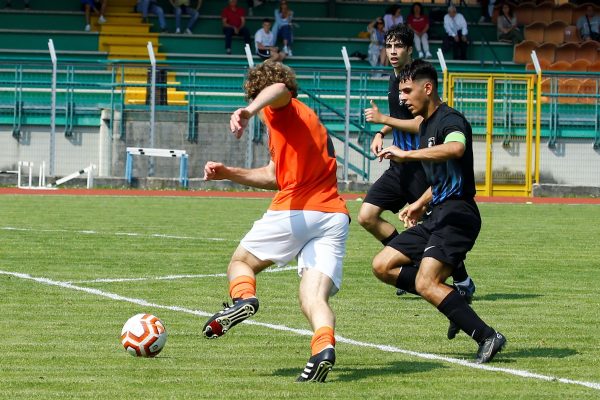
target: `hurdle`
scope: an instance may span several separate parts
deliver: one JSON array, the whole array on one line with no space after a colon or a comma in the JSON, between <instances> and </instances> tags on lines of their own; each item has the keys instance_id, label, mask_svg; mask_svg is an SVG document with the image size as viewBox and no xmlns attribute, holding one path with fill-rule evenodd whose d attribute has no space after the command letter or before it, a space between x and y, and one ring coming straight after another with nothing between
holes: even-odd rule
<instances>
[{"instance_id":1,"label":"hurdle","mask_svg":"<svg viewBox=\"0 0 600 400\"><path fill-rule=\"evenodd\" d=\"M71 180L83 174L87 174L87 189L93 188L93 176L94 172L97 168L95 164L90 164L89 166L81 170L75 172L60 179L55 182L55 186L58 186Z\"/></svg>"},{"instance_id":2,"label":"hurdle","mask_svg":"<svg viewBox=\"0 0 600 400\"><path fill-rule=\"evenodd\" d=\"M179 179L180 184L184 187L188 187L188 153L184 150L161 149L157 148L144 148L126 147L126 169L125 174L128 184L131 184L132 180L133 166L133 156L138 155L154 157L165 157L180 158Z\"/></svg>"},{"instance_id":3,"label":"hurdle","mask_svg":"<svg viewBox=\"0 0 600 400\"><path fill-rule=\"evenodd\" d=\"M25 161L18 161L17 171L5 171L8 173L13 173L17 174L17 187L21 189L51 189L51 187L46 185L46 164L43 160L39 168L38 182L38 186L33 186L33 173L34 163ZM27 174L27 185L23 185L23 168L26 168Z\"/></svg>"}]
</instances>

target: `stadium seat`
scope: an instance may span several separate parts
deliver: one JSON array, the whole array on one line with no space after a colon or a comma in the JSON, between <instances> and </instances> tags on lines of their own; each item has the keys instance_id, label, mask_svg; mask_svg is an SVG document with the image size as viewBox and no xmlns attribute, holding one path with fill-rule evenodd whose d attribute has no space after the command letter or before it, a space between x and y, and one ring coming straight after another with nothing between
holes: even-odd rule
<instances>
[{"instance_id":1,"label":"stadium seat","mask_svg":"<svg viewBox=\"0 0 600 400\"><path fill-rule=\"evenodd\" d=\"M600 43L592 40L588 40L580 44L576 53L576 59L586 59L593 63L600 58L598 54L600 47Z\"/></svg>"},{"instance_id":2,"label":"stadium seat","mask_svg":"<svg viewBox=\"0 0 600 400\"><path fill-rule=\"evenodd\" d=\"M577 29L575 25L569 25L565 28L564 37L564 41L568 43L579 43L580 41L579 34Z\"/></svg>"},{"instance_id":3,"label":"stadium seat","mask_svg":"<svg viewBox=\"0 0 600 400\"><path fill-rule=\"evenodd\" d=\"M565 3L555 6L552 10L552 19L555 21L562 21L570 25L572 22L572 18L573 10L575 9L575 5L571 3Z\"/></svg>"},{"instance_id":4,"label":"stadium seat","mask_svg":"<svg viewBox=\"0 0 600 400\"><path fill-rule=\"evenodd\" d=\"M576 58L576 53L579 47L578 43L565 43L557 47L555 54L555 61L562 61L573 62Z\"/></svg>"},{"instance_id":5,"label":"stadium seat","mask_svg":"<svg viewBox=\"0 0 600 400\"><path fill-rule=\"evenodd\" d=\"M544 42L544 32L546 28L546 24L542 22L533 22L525 27L524 32L524 39L536 42L536 43L540 43Z\"/></svg>"},{"instance_id":6,"label":"stadium seat","mask_svg":"<svg viewBox=\"0 0 600 400\"><path fill-rule=\"evenodd\" d=\"M539 21L548 24L552 23L552 14L554 5L550 3L544 3L536 6L535 11L533 17L533 21Z\"/></svg>"},{"instance_id":7,"label":"stadium seat","mask_svg":"<svg viewBox=\"0 0 600 400\"><path fill-rule=\"evenodd\" d=\"M600 60L596 60L598 61L591 63L587 70L589 71L587 72L600 72Z\"/></svg>"},{"instance_id":8,"label":"stadium seat","mask_svg":"<svg viewBox=\"0 0 600 400\"><path fill-rule=\"evenodd\" d=\"M600 96L600 80L596 79L588 78L590 79L585 79L581 81L580 88L580 93L589 96L582 99L582 103L587 104L594 104L597 100L598 96Z\"/></svg>"},{"instance_id":9,"label":"stadium seat","mask_svg":"<svg viewBox=\"0 0 600 400\"><path fill-rule=\"evenodd\" d=\"M551 64L548 60L542 58L538 58L539 63L542 70L542 71L547 70L549 70L549 68ZM530 62L526 64L526 70L535 70L535 68L533 64L533 62Z\"/></svg>"},{"instance_id":10,"label":"stadium seat","mask_svg":"<svg viewBox=\"0 0 600 400\"><path fill-rule=\"evenodd\" d=\"M552 64L555 60L555 54L557 46L556 44L552 43L544 43L538 46L537 46L535 50L538 57L539 58L543 58L551 62Z\"/></svg>"},{"instance_id":11,"label":"stadium seat","mask_svg":"<svg viewBox=\"0 0 600 400\"><path fill-rule=\"evenodd\" d=\"M525 3L521 3L515 10L515 14L519 23L526 26L530 24L535 21L534 17L534 13L536 9L536 4L529 2Z\"/></svg>"},{"instance_id":12,"label":"stadium seat","mask_svg":"<svg viewBox=\"0 0 600 400\"><path fill-rule=\"evenodd\" d=\"M564 41L565 30L569 24L563 21L554 21L548 25L544 31L544 42L554 43L558 45L562 44L565 40Z\"/></svg>"},{"instance_id":13,"label":"stadium seat","mask_svg":"<svg viewBox=\"0 0 600 400\"><path fill-rule=\"evenodd\" d=\"M580 94L581 79L575 78L558 78L558 95L566 95L568 96L559 96L558 102L564 104L575 104L579 103L583 99L576 97L569 97L568 95L576 95Z\"/></svg>"},{"instance_id":14,"label":"stadium seat","mask_svg":"<svg viewBox=\"0 0 600 400\"><path fill-rule=\"evenodd\" d=\"M537 43L533 41L525 40L514 47L514 51L513 62L521 64L525 64L531 61L531 51L536 49Z\"/></svg>"},{"instance_id":15,"label":"stadium seat","mask_svg":"<svg viewBox=\"0 0 600 400\"><path fill-rule=\"evenodd\" d=\"M553 63L549 66L549 70L554 71L562 71L566 72L570 70L571 64L570 62L566 61L562 60L564 61L557 61Z\"/></svg>"},{"instance_id":16,"label":"stadium seat","mask_svg":"<svg viewBox=\"0 0 600 400\"><path fill-rule=\"evenodd\" d=\"M591 63L589 60L585 59L576 59L571 62L570 69L572 71L588 71L589 66L590 68Z\"/></svg>"}]
</instances>

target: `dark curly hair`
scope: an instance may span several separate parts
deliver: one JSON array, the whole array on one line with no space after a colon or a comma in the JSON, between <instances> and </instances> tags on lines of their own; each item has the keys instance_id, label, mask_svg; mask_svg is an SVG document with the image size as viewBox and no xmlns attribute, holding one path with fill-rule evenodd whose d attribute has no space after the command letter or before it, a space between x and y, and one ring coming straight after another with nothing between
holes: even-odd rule
<instances>
[{"instance_id":1,"label":"dark curly hair","mask_svg":"<svg viewBox=\"0 0 600 400\"><path fill-rule=\"evenodd\" d=\"M437 72L434 66L430 63L421 59L417 59L406 65L401 71L399 75L400 82L405 82L411 80L419 80L423 79L431 81L435 90L437 90L438 84L438 77Z\"/></svg>"},{"instance_id":2,"label":"dark curly hair","mask_svg":"<svg viewBox=\"0 0 600 400\"><path fill-rule=\"evenodd\" d=\"M289 67L279 62L278 62L268 60L248 70L247 78L243 86L247 100L253 100L262 90L271 85L277 83L283 83L292 94L293 97L297 97L298 87L294 71Z\"/></svg>"},{"instance_id":3,"label":"dark curly hair","mask_svg":"<svg viewBox=\"0 0 600 400\"><path fill-rule=\"evenodd\" d=\"M387 31L385 38L386 43L391 41L393 42L398 41L407 48L413 47L414 43L414 33L412 29L406 24L398 24L398 25Z\"/></svg>"}]
</instances>

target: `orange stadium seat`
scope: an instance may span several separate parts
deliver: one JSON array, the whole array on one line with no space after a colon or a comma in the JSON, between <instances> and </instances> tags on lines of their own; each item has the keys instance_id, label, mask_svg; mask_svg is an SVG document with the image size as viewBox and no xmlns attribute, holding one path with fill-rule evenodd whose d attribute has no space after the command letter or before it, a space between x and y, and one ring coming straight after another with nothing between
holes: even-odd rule
<instances>
[{"instance_id":1,"label":"orange stadium seat","mask_svg":"<svg viewBox=\"0 0 600 400\"><path fill-rule=\"evenodd\" d=\"M533 41L541 44L544 40L544 32L546 28L546 24L542 22L534 22L524 27L524 39L527 40Z\"/></svg>"},{"instance_id":2,"label":"orange stadium seat","mask_svg":"<svg viewBox=\"0 0 600 400\"><path fill-rule=\"evenodd\" d=\"M600 47L600 43L592 40L588 40L580 44L578 49L576 53L576 59L586 59L593 63L600 58L598 54Z\"/></svg>"},{"instance_id":3,"label":"orange stadium seat","mask_svg":"<svg viewBox=\"0 0 600 400\"><path fill-rule=\"evenodd\" d=\"M582 103L587 104L594 104L596 101L596 96L600 95L600 80L596 79L589 79L585 79L581 81L580 89L580 93L584 95L590 96L582 99Z\"/></svg>"},{"instance_id":4,"label":"orange stadium seat","mask_svg":"<svg viewBox=\"0 0 600 400\"><path fill-rule=\"evenodd\" d=\"M549 42L554 43L558 45L562 44L564 42L565 30L568 25L565 21L554 21L548 25L544 32L544 42Z\"/></svg>"},{"instance_id":5,"label":"orange stadium seat","mask_svg":"<svg viewBox=\"0 0 600 400\"><path fill-rule=\"evenodd\" d=\"M513 62L521 64L525 64L531 61L531 51L537 47L537 43L533 41L525 40L514 47L514 51Z\"/></svg>"},{"instance_id":6,"label":"orange stadium seat","mask_svg":"<svg viewBox=\"0 0 600 400\"><path fill-rule=\"evenodd\" d=\"M571 63L567 61L556 61L549 66L549 70L554 71L569 71L571 66Z\"/></svg>"},{"instance_id":7,"label":"orange stadium seat","mask_svg":"<svg viewBox=\"0 0 600 400\"><path fill-rule=\"evenodd\" d=\"M534 16L534 12L536 9L536 4L529 2L525 3L521 3L515 10L515 14L519 23L526 26L530 24L535 21Z\"/></svg>"},{"instance_id":8,"label":"orange stadium seat","mask_svg":"<svg viewBox=\"0 0 600 400\"><path fill-rule=\"evenodd\" d=\"M555 61L564 61L573 62L576 58L576 53L580 46L576 43L565 43L557 47L555 54Z\"/></svg>"},{"instance_id":9,"label":"orange stadium seat","mask_svg":"<svg viewBox=\"0 0 600 400\"><path fill-rule=\"evenodd\" d=\"M600 72L600 60L596 60L598 61L592 63L588 68L588 72Z\"/></svg>"},{"instance_id":10,"label":"orange stadium seat","mask_svg":"<svg viewBox=\"0 0 600 400\"><path fill-rule=\"evenodd\" d=\"M552 19L555 21L562 21L570 25L572 21L572 16L574 8L575 10L575 5L571 3L565 3L555 6L552 10Z\"/></svg>"},{"instance_id":11,"label":"orange stadium seat","mask_svg":"<svg viewBox=\"0 0 600 400\"><path fill-rule=\"evenodd\" d=\"M544 3L536 6L533 15L533 21L539 21L548 24L552 22L552 14L554 5L550 3Z\"/></svg>"},{"instance_id":12,"label":"orange stadium seat","mask_svg":"<svg viewBox=\"0 0 600 400\"><path fill-rule=\"evenodd\" d=\"M588 71L588 69L592 63L588 60L584 59L576 59L571 62L570 69L572 71Z\"/></svg>"},{"instance_id":13,"label":"orange stadium seat","mask_svg":"<svg viewBox=\"0 0 600 400\"><path fill-rule=\"evenodd\" d=\"M547 70L549 70L549 68L551 64L548 60L542 58L538 58L539 63L542 70L542 71ZM526 70L535 70L535 68L533 64L533 62L530 62L526 64Z\"/></svg>"},{"instance_id":14,"label":"orange stadium seat","mask_svg":"<svg viewBox=\"0 0 600 400\"><path fill-rule=\"evenodd\" d=\"M575 95L580 94L581 79L575 78L565 78L558 80L558 91L559 95ZM573 104L580 103L581 99L577 97L566 97L560 96L558 99L559 103L568 104Z\"/></svg>"},{"instance_id":15,"label":"orange stadium seat","mask_svg":"<svg viewBox=\"0 0 600 400\"><path fill-rule=\"evenodd\" d=\"M566 42L579 43L580 41L579 34L577 29L575 25L569 25L565 28L564 37L564 41Z\"/></svg>"},{"instance_id":16,"label":"orange stadium seat","mask_svg":"<svg viewBox=\"0 0 600 400\"><path fill-rule=\"evenodd\" d=\"M556 44L552 43L544 43L540 45L535 49L538 58L543 58L551 62L552 64L555 60L555 54L557 46Z\"/></svg>"}]
</instances>

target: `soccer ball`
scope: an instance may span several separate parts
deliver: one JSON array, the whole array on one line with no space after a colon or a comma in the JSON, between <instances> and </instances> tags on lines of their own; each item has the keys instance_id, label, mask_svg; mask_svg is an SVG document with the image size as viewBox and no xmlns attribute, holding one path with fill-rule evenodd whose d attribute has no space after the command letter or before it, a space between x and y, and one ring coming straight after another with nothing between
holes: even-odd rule
<instances>
[{"instance_id":1,"label":"soccer ball","mask_svg":"<svg viewBox=\"0 0 600 400\"><path fill-rule=\"evenodd\" d=\"M157 317L151 314L146 314L140 313L130 318L124 325L121 334L121 342L127 352L133 356L148 357L153 357L160 353L166 343L167 337L167 333L163 324Z\"/></svg>"}]
</instances>

